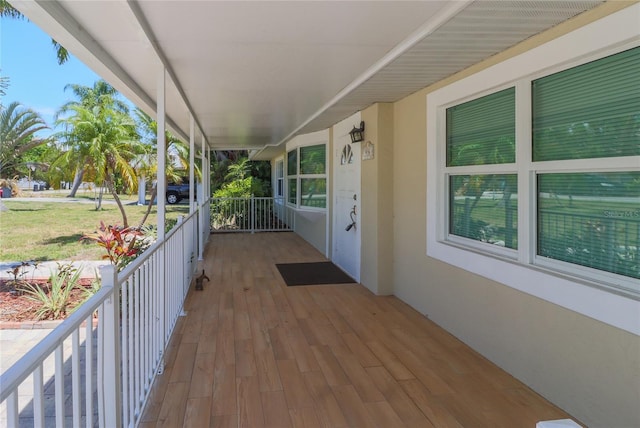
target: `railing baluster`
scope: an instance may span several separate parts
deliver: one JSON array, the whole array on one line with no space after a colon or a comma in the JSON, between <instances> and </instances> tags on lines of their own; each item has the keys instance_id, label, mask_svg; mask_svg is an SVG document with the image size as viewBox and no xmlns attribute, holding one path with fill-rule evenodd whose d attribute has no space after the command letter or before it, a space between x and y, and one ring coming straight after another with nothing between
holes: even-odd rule
<instances>
[{"instance_id":1,"label":"railing baluster","mask_svg":"<svg viewBox=\"0 0 640 428\"><path fill-rule=\"evenodd\" d=\"M97 382L98 408L98 427L105 427L105 408L104 404L105 400L105 393L103 371L105 357L104 352L105 347L104 342L105 307L104 301L103 301L98 310L97 360ZM104 281L102 285L104 288Z\"/></svg>"},{"instance_id":2,"label":"railing baluster","mask_svg":"<svg viewBox=\"0 0 640 428\"><path fill-rule=\"evenodd\" d=\"M140 413L139 405L142 398L141 391L141 328L141 319L140 288L137 279L137 271L132 274L131 280L133 289L133 296L134 326L135 324L134 341L133 376L135 383L135 415Z\"/></svg>"},{"instance_id":3,"label":"railing baluster","mask_svg":"<svg viewBox=\"0 0 640 428\"><path fill-rule=\"evenodd\" d=\"M63 342L55 349L55 414L56 426L60 428L65 427L65 410L64 405L65 401L64 392L64 375Z\"/></svg>"},{"instance_id":4,"label":"railing baluster","mask_svg":"<svg viewBox=\"0 0 640 428\"><path fill-rule=\"evenodd\" d=\"M143 370L145 382L144 383L144 388L145 394L148 390L151 370L150 369L151 366L149 358L151 341L150 343L151 326L150 328L151 312L151 307L149 297L149 284L146 275L146 266L142 265L140 269L140 275L141 277L140 282L143 287L144 298L143 307L146 308L145 312L144 333L145 331L144 340L144 361Z\"/></svg>"},{"instance_id":5,"label":"railing baluster","mask_svg":"<svg viewBox=\"0 0 640 428\"><path fill-rule=\"evenodd\" d=\"M90 314L86 321L85 332L85 401L86 427L91 428L93 425L93 367L93 314Z\"/></svg>"},{"instance_id":6,"label":"railing baluster","mask_svg":"<svg viewBox=\"0 0 640 428\"><path fill-rule=\"evenodd\" d=\"M34 427L44 427L45 418L44 409L44 381L43 368L42 363L34 370L33 377L33 403L34 423ZM8 426L13 426L10 422Z\"/></svg>"},{"instance_id":7,"label":"railing baluster","mask_svg":"<svg viewBox=\"0 0 640 428\"><path fill-rule=\"evenodd\" d=\"M293 230L293 211L287 206L285 198L266 197L210 198L210 208L207 212L211 214L209 231L203 231L203 234L217 231L232 232L247 232L280 231ZM206 240L206 236L201 239Z\"/></svg>"},{"instance_id":8,"label":"railing baluster","mask_svg":"<svg viewBox=\"0 0 640 428\"><path fill-rule=\"evenodd\" d=\"M129 367L130 363L132 343L133 339L131 333L131 323L129 322L130 312L129 281L127 280L122 284L121 291L121 330L122 334L121 338L122 344L121 354L122 366L122 402L122 410L124 415L128 414L130 421L133 416L133 412L131 404L131 384L132 380Z\"/></svg>"},{"instance_id":9,"label":"railing baluster","mask_svg":"<svg viewBox=\"0 0 640 428\"><path fill-rule=\"evenodd\" d=\"M18 396L17 389L9 395L6 401L7 407L7 419L8 427L19 427L19 415Z\"/></svg>"},{"instance_id":10,"label":"railing baluster","mask_svg":"<svg viewBox=\"0 0 640 428\"><path fill-rule=\"evenodd\" d=\"M80 330L76 328L72 334L72 351L71 355L72 365L72 398L73 420L73 425L75 428L79 428L81 423L81 406L80 373Z\"/></svg>"}]
</instances>

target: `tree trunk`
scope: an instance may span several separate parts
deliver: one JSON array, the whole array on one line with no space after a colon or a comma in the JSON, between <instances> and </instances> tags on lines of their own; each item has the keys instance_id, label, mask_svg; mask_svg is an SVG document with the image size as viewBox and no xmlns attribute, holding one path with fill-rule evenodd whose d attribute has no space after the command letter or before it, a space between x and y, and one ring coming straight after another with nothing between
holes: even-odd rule
<instances>
[{"instance_id":1,"label":"tree trunk","mask_svg":"<svg viewBox=\"0 0 640 428\"><path fill-rule=\"evenodd\" d=\"M116 191L112 181L110 180L105 180L107 187L111 193L121 213L123 222L123 227L126 228L128 227L128 221L126 213L121 201Z\"/></svg>"},{"instance_id":2,"label":"tree trunk","mask_svg":"<svg viewBox=\"0 0 640 428\"><path fill-rule=\"evenodd\" d=\"M73 183L72 188L70 194L66 196L72 198L76 196L77 191L81 184L83 179L84 174L84 170L83 166L82 166L77 169L75 174Z\"/></svg>"},{"instance_id":3,"label":"tree trunk","mask_svg":"<svg viewBox=\"0 0 640 428\"><path fill-rule=\"evenodd\" d=\"M95 203L96 205L96 211L101 210L102 206L103 196L103 189L104 183L102 183L99 187L98 196L96 199Z\"/></svg>"},{"instance_id":4,"label":"tree trunk","mask_svg":"<svg viewBox=\"0 0 640 428\"><path fill-rule=\"evenodd\" d=\"M149 203L146 211L138 227L139 230L142 226L143 226L147 219L150 214L155 198L156 200L157 192L157 186L153 186L150 198L150 202Z\"/></svg>"}]
</instances>

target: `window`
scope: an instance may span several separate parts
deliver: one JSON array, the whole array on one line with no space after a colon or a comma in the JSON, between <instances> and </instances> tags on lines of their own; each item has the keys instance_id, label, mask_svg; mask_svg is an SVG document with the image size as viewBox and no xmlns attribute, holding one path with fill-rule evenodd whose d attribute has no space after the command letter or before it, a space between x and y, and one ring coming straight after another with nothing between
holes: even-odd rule
<instances>
[{"instance_id":1,"label":"window","mask_svg":"<svg viewBox=\"0 0 640 428\"><path fill-rule=\"evenodd\" d=\"M307 208L318 208L322 209L326 208L326 144L316 144L318 145L301 146L287 153L288 199L289 204Z\"/></svg>"},{"instance_id":2,"label":"window","mask_svg":"<svg viewBox=\"0 0 640 428\"><path fill-rule=\"evenodd\" d=\"M640 279L640 260L638 252L640 248L640 172L627 171L621 172L548 173L537 175L537 255L544 257L621 275L626 277Z\"/></svg>"},{"instance_id":3,"label":"window","mask_svg":"<svg viewBox=\"0 0 640 428\"><path fill-rule=\"evenodd\" d=\"M534 161L566 161L537 175L537 255L548 258L634 278L640 278L640 171L619 171L616 163L609 158L640 156L640 46L589 63L534 80L532 84L532 152ZM565 173L560 171L571 166L573 159L598 159L597 168L576 166L570 169L579 172Z\"/></svg>"},{"instance_id":4,"label":"window","mask_svg":"<svg viewBox=\"0 0 640 428\"><path fill-rule=\"evenodd\" d=\"M517 179L515 165L515 88L508 89L448 108L446 112L446 167L453 167L449 176L449 234L513 249L517 248ZM510 168L511 174L486 174L487 165L505 172L503 164L513 164Z\"/></svg>"},{"instance_id":5,"label":"window","mask_svg":"<svg viewBox=\"0 0 640 428\"><path fill-rule=\"evenodd\" d=\"M442 173L448 176L449 211L447 240L491 252L486 244L517 250L518 218L518 170L524 181L535 178L531 184L536 190L528 203L535 208L535 233L528 237L536 248L534 263L545 265L547 259L564 262L568 266L554 265L555 269L590 277L592 272L576 270L576 265L640 280L640 172L620 170L615 158L640 155L640 46L604 58L533 80L528 86L519 85L518 96L531 98L531 143L532 163L527 159L516 159L516 145L528 144L528 140L516 141L516 88L512 87L446 108L446 162ZM571 160L598 159L597 168L588 164L580 166ZM503 253L517 259L518 253ZM467 243L466 238L483 244ZM524 230L532 229L523 223Z\"/></svg>"},{"instance_id":6,"label":"window","mask_svg":"<svg viewBox=\"0 0 640 428\"><path fill-rule=\"evenodd\" d=\"M534 80L532 83L533 161L543 161L598 158L640 155L639 135L640 123L640 46L589 63Z\"/></svg>"},{"instance_id":7,"label":"window","mask_svg":"<svg viewBox=\"0 0 640 428\"><path fill-rule=\"evenodd\" d=\"M284 159L280 159L275 161L275 196L278 198L284 198Z\"/></svg>"},{"instance_id":8,"label":"window","mask_svg":"<svg viewBox=\"0 0 640 428\"><path fill-rule=\"evenodd\" d=\"M636 5L432 92L427 98L427 252L430 256L636 334L640 334L637 318L640 280L640 88L640 34L625 27L633 24L634 14L640 13L640 5Z\"/></svg>"},{"instance_id":9,"label":"window","mask_svg":"<svg viewBox=\"0 0 640 428\"><path fill-rule=\"evenodd\" d=\"M296 149L291 151L287 152L287 202L293 205L297 205L297 170L298 164L297 160L298 150Z\"/></svg>"}]
</instances>

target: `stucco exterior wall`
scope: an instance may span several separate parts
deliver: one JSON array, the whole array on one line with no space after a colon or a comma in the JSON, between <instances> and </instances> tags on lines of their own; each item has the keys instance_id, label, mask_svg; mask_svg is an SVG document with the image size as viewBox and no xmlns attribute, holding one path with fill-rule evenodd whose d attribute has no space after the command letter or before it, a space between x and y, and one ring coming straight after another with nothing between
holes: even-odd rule
<instances>
[{"instance_id":1,"label":"stucco exterior wall","mask_svg":"<svg viewBox=\"0 0 640 428\"><path fill-rule=\"evenodd\" d=\"M326 254L327 250L326 245L326 231L327 213L315 212L295 211L295 227L294 231L323 254Z\"/></svg>"},{"instance_id":2,"label":"stucco exterior wall","mask_svg":"<svg viewBox=\"0 0 640 428\"><path fill-rule=\"evenodd\" d=\"M601 7L529 40L457 75L395 103L393 114L393 281L395 294L482 354L590 427L635 427L640 425L640 337L444 263L426 256L426 185L427 181L426 122L426 95L436 89L582 26L628 5L620 2L609 2Z\"/></svg>"},{"instance_id":3,"label":"stucco exterior wall","mask_svg":"<svg viewBox=\"0 0 640 428\"><path fill-rule=\"evenodd\" d=\"M362 160L362 202L361 216L362 222L361 283L373 292L379 295L389 295L393 293L393 206L391 202L393 197L393 105L389 103L373 105L362 112L362 120L366 123L365 134L365 142L361 143L360 150L366 142L372 143L374 148L374 158L369 160Z\"/></svg>"}]
</instances>

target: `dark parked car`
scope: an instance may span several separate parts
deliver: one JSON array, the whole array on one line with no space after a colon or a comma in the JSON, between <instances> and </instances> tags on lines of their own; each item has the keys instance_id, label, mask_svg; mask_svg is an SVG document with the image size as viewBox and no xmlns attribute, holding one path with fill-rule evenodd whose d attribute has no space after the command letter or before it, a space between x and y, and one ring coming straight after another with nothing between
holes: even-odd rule
<instances>
[{"instance_id":1,"label":"dark parked car","mask_svg":"<svg viewBox=\"0 0 640 428\"><path fill-rule=\"evenodd\" d=\"M179 184L175 183L168 183L166 191L166 200L168 204L175 204L179 202L183 199L189 199L189 192L190 184L187 182Z\"/></svg>"}]
</instances>

